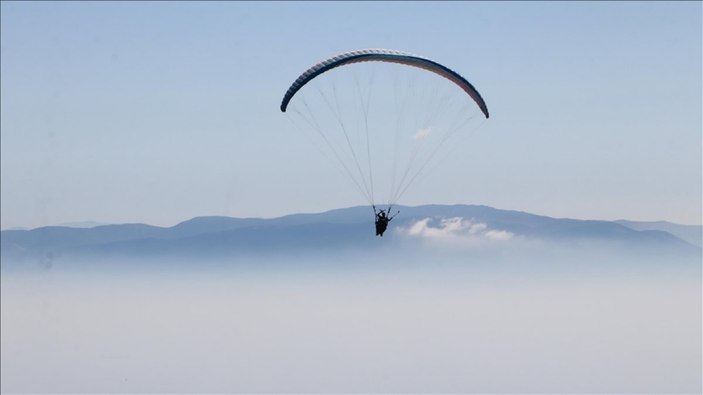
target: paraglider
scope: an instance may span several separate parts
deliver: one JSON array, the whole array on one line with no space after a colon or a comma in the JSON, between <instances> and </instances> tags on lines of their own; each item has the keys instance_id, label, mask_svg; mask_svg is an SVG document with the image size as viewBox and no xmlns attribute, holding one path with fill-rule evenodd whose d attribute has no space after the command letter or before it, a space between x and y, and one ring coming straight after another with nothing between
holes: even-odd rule
<instances>
[{"instance_id":1,"label":"paraglider","mask_svg":"<svg viewBox=\"0 0 703 395\"><path fill-rule=\"evenodd\" d=\"M389 222L396 216L399 212L394 215L389 217L385 210L381 209L377 211L375 206L373 206L374 211L375 215L375 220L376 236L380 236L382 237L386 230ZM390 215L391 206L387 210Z\"/></svg>"},{"instance_id":2,"label":"paraglider","mask_svg":"<svg viewBox=\"0 0 703 395\"><path fill-rule=\"evenodd\" d=\"M370 204L374 211L376 235L382 236L395 215L391 216L390 209L408 189L448 140L460 130L465 130L471 120L489 118L488 108L483 98L471 83L455 71L433 60L407 52L385 49L362 49L338 54L315 64L300 75L288 88L280 105L280 110L298 117L290 120L301 130L300 124L307 125L308 130L318 134L346 175ZM379 186L388 189L388 210L376 210L376 190ZM350 65L363 63L370 66L343 67L354 72L332 73L331 77L319 78L331 70ZM359 75L356 70L365 70L366 74ZM380 175L387 177L379 182ZM387 66L370 67L374 64Z\"/></svg>"}]
</instances>

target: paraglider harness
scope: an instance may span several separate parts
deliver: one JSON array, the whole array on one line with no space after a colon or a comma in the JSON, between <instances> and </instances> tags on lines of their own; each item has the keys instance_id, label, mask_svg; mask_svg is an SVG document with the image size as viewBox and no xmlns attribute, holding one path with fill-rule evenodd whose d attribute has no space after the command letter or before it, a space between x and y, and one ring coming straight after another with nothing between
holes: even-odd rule
<instances>
[{"instance_id":1,"label":"paraglider harness","mask_svg":"<svg viewBox=\"0 0 703 395\"><path fill-rule=\"evenodd\" d=\"M391 213L392 205L385 211L381 209L377 210L375 206L376 205L372 205L374 211L375 219L376 236L383 236L383 234L386 230L388 223L401 211L398 211L395 215L388 217L386 213Z\"/></svg>"}]
</instances>

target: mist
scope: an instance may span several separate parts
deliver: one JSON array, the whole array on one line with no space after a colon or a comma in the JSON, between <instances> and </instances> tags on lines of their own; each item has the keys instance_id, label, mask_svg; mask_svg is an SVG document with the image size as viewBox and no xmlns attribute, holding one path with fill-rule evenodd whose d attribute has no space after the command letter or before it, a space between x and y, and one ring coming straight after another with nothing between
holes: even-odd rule
<instances>
[{"instance_id":1,"label":"mist","mask_svg":"<svg viewBox=\"0 0 703 395\"><path fill-rule=\"evenodd\" d=\"M451 244L432 236L407 251L399 246L370 253L253 257L207 262L178 262L146 260L91 262L56 262L51 266L12 271L3 265L2 287L1 368L3 393L513 393L696 393L701 391L701 290L700 257L655 256L648 259L604 249L589 254L572 246L549 248L515 238ZM477 228L475 234L485 234L491 229Z\"/></svg>"}]
</instances>

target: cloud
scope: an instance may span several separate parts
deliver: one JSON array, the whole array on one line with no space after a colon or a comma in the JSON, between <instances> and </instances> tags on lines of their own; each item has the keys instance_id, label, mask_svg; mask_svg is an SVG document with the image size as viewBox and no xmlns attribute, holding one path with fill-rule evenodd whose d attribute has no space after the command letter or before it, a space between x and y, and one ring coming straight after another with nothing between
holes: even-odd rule
<instances>
[{"instance_id":1,"label":"cloud","mask_svg":"<svg viewBox=\"0 0 703 395\"><path fill-rule=\"evenodd\" d=\"M423 128L418 130L415 134L413 138L416 140L423 139L429 135L432 131L431 128L427 127L428 128Z\"/></svg>"},{"instance_id":2,"label":"cloud","mask_svg":"<svg viewBox=\"0 0 703 395\"><path fill-rule=\"evenodd\" d=\"M417 221L406 228L399 228L400 232L409 236L432 240L447 241L470 241L489 240L504 241L512 239L515 235L513 233L503 230L491 229L484 223L476 222L470 219L466 219L459 217L452 218L443 218L438 221L431 218L427 218Z\"/></svg>"},{"instance_id":3,"label":"cloud","mask_svg":"<svg viewBox=\"0 0 703 395\"><path fill-rule=\"evenodd\" d=\"M510 232L502 230L490 230L485 233L485 236L490 239L497 240L508 240L513 238L514 234Z\"/></svg>"}]
</instances>

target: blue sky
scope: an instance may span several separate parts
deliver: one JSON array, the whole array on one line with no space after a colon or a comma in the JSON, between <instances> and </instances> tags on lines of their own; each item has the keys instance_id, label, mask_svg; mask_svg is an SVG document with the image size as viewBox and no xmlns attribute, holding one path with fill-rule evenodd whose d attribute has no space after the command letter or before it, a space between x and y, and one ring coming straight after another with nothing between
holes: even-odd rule
<instances>
[{"instance_id":1,"label":"blue sky","mask_svg":"<svg viewBox=\"0 0 703 395\"><path fill-rule=\"evenodd\" d=\"M198 215L273 216L366 204L360 195L328 160L298 134L278 108L285 89L311 64L339 52L368 47L403 49L435 59L466 75L483 94L492 116L469 141L405 196L401 204L447 203L481 204L560 217L604 219L665 220L696 225L701 223L702 77L702 4L698 2L355 2L1 2L1 186L2 228L30 227L76 221L137 222L168 226Z\"/></svg>"}]
</instances>

